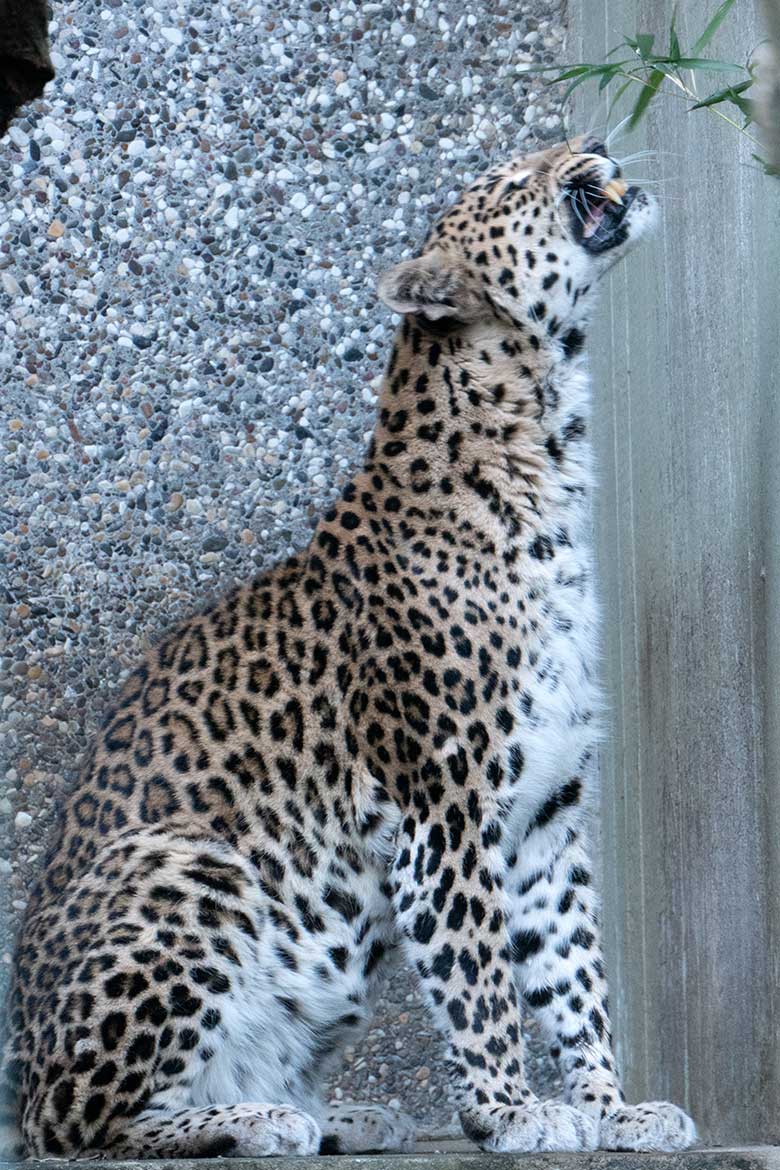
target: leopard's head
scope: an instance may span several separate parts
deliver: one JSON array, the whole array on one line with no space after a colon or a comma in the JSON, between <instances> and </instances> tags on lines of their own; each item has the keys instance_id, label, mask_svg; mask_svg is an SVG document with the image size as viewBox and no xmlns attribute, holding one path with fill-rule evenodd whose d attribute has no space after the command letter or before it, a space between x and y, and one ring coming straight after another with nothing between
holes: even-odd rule
<instances>
[{"instance_id":1,"label":"leopard's head","mask_svg":"<svg viewBox=\"0 0 780 1170\"><path fill-rule=\"evenodd\" d=\"M551 335L585 320L596 281L644 236L655 220L655 200L643 190L622 180L620 167L601 143L591 139L579 139L496 166L478 179L440 219L417 258L399 264L380 278L379 294L388 306L398 313L419 315L432 321L472 322L493 317L521 327L539 326Z\"/></svg>"}]
</instances>

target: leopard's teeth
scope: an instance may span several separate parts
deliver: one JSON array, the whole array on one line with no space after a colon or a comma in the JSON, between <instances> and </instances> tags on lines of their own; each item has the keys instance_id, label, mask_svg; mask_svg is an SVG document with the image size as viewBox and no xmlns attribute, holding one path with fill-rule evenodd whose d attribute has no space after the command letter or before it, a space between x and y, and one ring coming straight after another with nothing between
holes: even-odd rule
<instances>
[{"instance_id":1,"label":"leopard's teeth","mask_svg":"<svg viewBox=\"0 0 780 1170\"><path fill-rule=\"evenodd\" d=\"M622 196L627 192L627 185L622 179L613 179L603 186L602 191L603 195L610 201L617 204L622 205L623 201Z\"/></svg>"}]
</instances>

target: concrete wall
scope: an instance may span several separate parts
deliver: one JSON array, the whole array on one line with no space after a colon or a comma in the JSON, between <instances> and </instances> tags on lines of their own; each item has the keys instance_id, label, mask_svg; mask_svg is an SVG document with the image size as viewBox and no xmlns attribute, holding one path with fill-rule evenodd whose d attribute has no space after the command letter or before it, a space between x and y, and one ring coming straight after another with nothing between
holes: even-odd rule
<instances>
[{"instance_id":1,"label":"concrete wall","mask_svg":"<svg viewBox=\"0 0 780 1170\"><path fill-rule=\"evenodd\" d=\"M780 812L778 729L780 718L780 558L777 394L780 370L780 184L762 176L750 159L751 144L705 110L690 114L673 98L659 100L646 126L623 146L625 154L647 145L659 152L655 162L631 170L661 181L662 225L654 242L612 276L591 340L596 391L601 490L598 523L606 633L605 666L614 732L603 758L603 850L605 918L619 1056L632 1097L668 1096L688 1106L709 1141L780 1139L780 987L777 944L780 909ZM573 7L569 59L598 60L627 33L650 31L664 38L673 6L669 0L591 0ZM713 55L742 62L763 35L757 5L737 4L713 45ZM689 47L715 6L684 0L677 5L681 41ZM587 93L580 104L582 118L596 114Z\"/></svg>"},{"instance_id":2,"label":"concrete wall","mask_svg":"<svg viewBox=\"0 0 780 1170\"><path fill-rule=\"evenodd\" d=\"M6 637L0 659L0 799L1 973L8 970L13 932L63 792L113 690L150 639L205 598L306 542L313 523L360 460L374 417L376 381L387 358L391 321L374 296L376 275L421 242L437 210L474 175L524 144L561 137L556 97L516 68L524 61L560 57L564 30L559 0L475 0L382 4L343 0L277 4L261 0L58 0L51 29L57 78L41 101L25 108L0 145L0 407L3 417L0 623ZM402 1104L426 1123L447 1121L454 1110L438 1044L409 977L395 979L365 1046L351 1054L334 1093Z\"/></svg>"}]
</instances>

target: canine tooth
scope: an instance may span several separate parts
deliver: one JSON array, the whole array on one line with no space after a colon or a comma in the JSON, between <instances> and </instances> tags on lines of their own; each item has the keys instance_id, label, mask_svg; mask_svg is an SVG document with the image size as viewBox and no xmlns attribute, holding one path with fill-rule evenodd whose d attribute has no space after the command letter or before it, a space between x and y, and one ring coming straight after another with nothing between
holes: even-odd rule
<instances>
[{"instance_id":1,"label":"canine tooth","mask_svg":"<svg viewBox=\"0 0 780 1170\"><path fill-rule=\"evenodd\" d=\"M622 204L623 200L622 197L625 193L627 189L627 185L622 179L612 179L602 189L603 195L613 203Z\"/></svg>"}]
</instances>

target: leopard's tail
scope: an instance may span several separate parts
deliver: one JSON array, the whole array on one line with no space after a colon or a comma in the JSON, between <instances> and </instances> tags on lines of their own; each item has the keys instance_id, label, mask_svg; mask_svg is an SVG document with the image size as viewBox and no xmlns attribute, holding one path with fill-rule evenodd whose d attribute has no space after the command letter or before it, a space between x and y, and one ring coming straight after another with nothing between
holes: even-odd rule
<instances>
[{"instance_id":1,"label":"leopard's tail","mask_svg":"<svg viewBox=\"0 0 780 1170\"><path fill-rule=\"evenodd\" d=\"M17 1159L23 1156L23 1145L18 1120L18 1103L19 1093L18 1086L17 1063L10 1052L8 1042L2 1047L2 1058L0 1062L0 1158Z\"/></svg>"}]
</instances>

